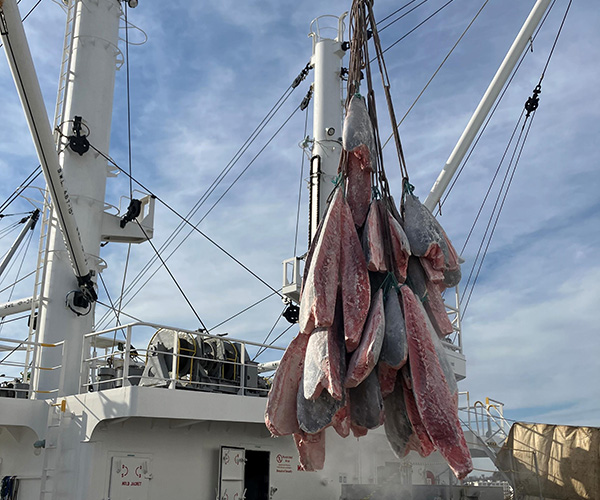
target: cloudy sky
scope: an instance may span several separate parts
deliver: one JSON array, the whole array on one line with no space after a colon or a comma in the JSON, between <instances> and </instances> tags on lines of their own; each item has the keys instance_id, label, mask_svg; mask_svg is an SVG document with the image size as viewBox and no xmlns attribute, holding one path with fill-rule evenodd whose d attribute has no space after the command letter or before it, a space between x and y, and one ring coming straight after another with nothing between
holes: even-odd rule
<instances>
[{"instance_id":1,"label":"cloudy sky","mask_svg":"<svg viewBox=\"0 0 600 500\"><path fill-rule=\"evenodd\" d=\"M600 356L597 313L600 300L600 237L598 151L600 100L597 91L600 11L592 0L574 2L543 82L541 101L463 321L463 342L469 377L459 385L475 399L490 397L505 403L507 417L523 420L576 425L600 425ZM338 16L350 8L350 1L227 0L198 2L142 0L128 18L148 36L145 45L130 45L132 152L132 175L183 215L190 211L311 58L310 20L325 13ZM297 88L191 220L200 220L291 114L288 123L202 222L199 228L276 289L281 286L281 261L293 256L303 138L306 113L294 111L307 91L313 74ZM418 195L424 199L528 13L534 0L491 0L400 128L410 176ZM538 82L568 2L558 0L444 206L440 221L461 250L526 100ZM204 323L211 329L272 291L196 233L188 238L167 263ZM454 0L425 24L385 53L397 117L402 117L484 1ZM4 201L38 163L6 63L0 63L2 118L0 122L0 201ZM62 45L64 14L57 2L43 0L25 23L49 114L53 114ZM125 307L126 313L155 322L193 329L201 325L165 271L161 269ZM284 307L276 295L213 331L262 342ZM118 72L110 156L127 169L127 128L125 66ZM447 2L429 0L381 32L383 48L391 45ZM504 163L464 254L463 289L475 259L508 162ZM102 250L110 268L103 274L113 301L120 295L126 248L112 243ZM180 221L160 204L156 214L155 246L164 244ZM154 254L149 244L134 246L126 280L129 284ZM297 256L306 252L306 174L304 170ZM116 206L128 192L128 181L123 177L107 182L108 201ZM390 146L386 150L386 169L396 198L400 195L399 169ZM0 294L0 301L31 295L30 280ZM26 320L5 324L0 336L25 337ZM376 16L382 20L405 2L375 1ZM383 138L391 132L378 85L380 128ZM5 213L31 210L29 202L16 201ZM105 309L98 306L99 326L114 325L114 318L102 319ZM273 330L272 340L289 326L282 318ZM293 327L275 343L283 347L295 334ZM18 273L16 264L0 286L4 289ZM142 31L130 30L131 42L144 41ZM185 229L165 252L167 256L189 231ZM20 8L24 15L36 2L22 0ZM0 240L2 254L15 233ZM0 220L0 231L15 221L8 217ZM35 241L28 252L35 255ZM31 189L27 196L40 197Z\"/></svg>"}]
</instances>

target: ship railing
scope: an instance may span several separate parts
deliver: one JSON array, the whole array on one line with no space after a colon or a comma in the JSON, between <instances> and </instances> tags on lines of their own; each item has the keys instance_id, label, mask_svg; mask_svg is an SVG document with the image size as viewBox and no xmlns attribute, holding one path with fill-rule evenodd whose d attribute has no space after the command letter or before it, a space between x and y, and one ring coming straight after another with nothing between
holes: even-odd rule
<instances>
[{"instance_id":1,"label":"ship railing","mask_svg":"<svg viewBox=\"0 0 600 500\"><path fill-rule=\"evenodd\" d=\"M36 364L36 360L41 358L41 352L46 349L59 349L61 353L60 360L64 358L64 341L56 343L46 343L31 341L23 341L11 338L0 337L0 384L0 397L9 397L23 399L42 397L46 395L56 395L59 391L60 381L62 377L62 363L55 366L44 366ZM41 372L59 372L57 387L42 390L36 388L34 378ZM27 360L26 353L33 350L36 354L31 361Z\"/></svg>"},{"instance_id":2,"label":"ship railing","mask_svg":"<svg viewBox=\"0 0 600 500\"><path fill-rule=\"evenodd\" d=\"M485 444L492 448L497 449L502 446L508 436L510 425L506 420L504 416L504 403L490 398L486 397L485 402L477 401L471 404L468 392L460 392L459 397L464 401L466 398L466 404L459 404L459 411L466 412L466 424L469 430L477 434Z\"/></svg>"},{"instance_id":3,"label":"ship railing","mask_svg":"<svg viewBox=\"0 0 600 500\"><path fill-rule=\"evenodd\" d=\"M274 369L285 348L244 340L147 322L136 322L86 334L84 338L80 383L81 393L135 385L173 389L185 389L257 396L266 395L270 387L270 377L263 375L270 370L263 367L272 365ZM167 350L157 349L157 344L152 342L159 332L164 336L173 335ZM223 348L220 357L214 350L207 354L203 349L208 346L215 349ZM202 346L199 353L190 348L190 344ZM235 355L227 356L226 349ZM182 346L181 339L189 341ZM148 345L144 349L139 345ZM260 363L254 359L261 358Z\"/></svg>"}]
</instances>

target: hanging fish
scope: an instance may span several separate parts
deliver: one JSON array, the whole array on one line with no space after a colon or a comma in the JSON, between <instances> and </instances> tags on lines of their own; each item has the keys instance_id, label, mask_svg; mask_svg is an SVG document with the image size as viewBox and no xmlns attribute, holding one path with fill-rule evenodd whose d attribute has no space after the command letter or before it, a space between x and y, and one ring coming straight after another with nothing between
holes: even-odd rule
<instances>
[{"instance_id":1,"label":"hanging fish","mask_svg":"<svg viewBox=\"0 0 600 500\"><path fill-rule=\"evenodd\" d=\"M272 434L276 436L288 435L300 431L297 416L297 400L296 396L302 376L307 344L310 337L300 334L288 345L276 371L271 389L268 396L265 414L265 424Z\"/></svg>"},{"instance_id":2,"label":"hanging fish","mask_svg":"<svg viewBox=\"0 0 600 500\"><path fill-rule=\"evenodd\" d=\"M394 375L399 379L389 396L384 398L384 405L385 417L384 427L387 439L395 455L399 458L403 458L408 452L407 448L410 438L414 432L408 416L404 395L404 391L401 373L394 371Z\"/></svg>"},{"instance_id":3,"label":"hanging fish","mask_svg":"<svg viewBox=\"0 0 600 500\"><path fill-rule=\"evenodd\" d=\"M325 433L321 432L314 434L309 434L301 431L293 435L294 440L299 453L300 467L305 471L313 471L320 470L324 467L325 455Z\"/></svg>"},{"instance_id":4,"label":"hanging fish","mask_svg":"<svg viewBox=\"0 0 600 500\"><path fill-rule=\"evenodd\" d=\"M349 361L345 381L345 387L350 388L356 387L367 378L377 363L383 342L385 333L385 319L383 299L383 290L379 289L374 296L371 308L365 326L359 346L353 353Z\"/></svg>"},{"instance_id":5,"label":"hanging fish","mask_svg":"<svg viewBox=\"0 0 600 500\"><path fill-rule=\"evenodd\" d=\"M357 348L369 310L371 295L371 291L366 261L361 246L352 218L349 206L346 202L342 200L341 213L341 234L340 267L339 271L343 310L343 327L347 352L351 352Z\"/></svg>"},{"instance_id":6,"label":"hanging fish","mask_svg":"<svg viewBox=\"0 0 600 500\"><path fill-rule=\"evenodd\" d=\"M383 422L384 418L383 407L383 399L381 394L377 377L375 372L371 372L371 374L358 386L349 390L350 402L350 409L352 429L356 429L359 434L365 429L373 429L380 426Z\"/></svg>"},{"instance_id":7,"label":"hanging fish","mask_svg":"<svg viewBox=\"0 0 600 500\"><path fill-rule=\"evenodd\" d=\"M299 426L302 431L312 434L319 432L332 424L335 416L340 409L344 407L346 403L344 397L340 400L336 400L326 391L321 391L320 395L314 400L307 399L304 394L303 387L301 382L297 395L297 417Z\"/></svg>"},{"instance_id":8,"label":"hanging fish","mask_svg":"<svg viewBox=\"0 0 600 500\"><path fill-rule=\"evenodd\" d=\"M375 272L388 272L387 266L385 261L384 246L382 235L381 220L379 206L381 200L374 200L370 206L362 236L362 245L367 264L367 270Z\"/></svg>"},{"instance_id":9,"label":"hanging fish","mask_svg":"<svg viewBox=\"0 0 600 500\"><path fill-rule=\"evenodd\" d=\"M379 358L378 367L378 377L382 394L384 398L393 392L395 387L397 371L406 363L408 351L404 318L401 309L398 294L395 288L391 288L385 301L384 312L385 310L385 332L382 347Z\"/></svg>"},{"instance_id":10,"label":"hanging fish","mask_svg":"<svg viewBox=\"0 0 600 500\"><path fill-rule=\"evenodd\" d=\"M346 195L353 217L354 222L357 227L362 226L368 213L371 196L371 175L375 167L375 142L372 123L366 107L366 102L362 96L354 95L351 99L347 109L343 132L343 147L347 154L347 159L345 167L346 177Z\"/></svg>"},{"instance_id":11,"label":"hanging fish","mask_svg":"<svg viewBox=\"0 0 600 500\"><path fill-rule=\"evenodd\" d=\"M299 319L300 333L310 334L315 327L328 327L333 324L339 277L340 259L340 247L342 239L341 228L342 208L345 204L342 191L338 189L334 195L322 225L319 236L313 243L314 248L304 284L301 297Z\"/></svg>"},{"instance_id":12,"label":"hanging fish","mask_svg":"<svg viewBox=\"0 0 600 500\"><path fill-rule=\"evenodd\" d=\"M409 361L413 392L420 417L431 441L444 457L457 477L461 480L473 470L472 461L457 414L457 407L440 363L427 322L425 313L409 287L401 287L403 301L409 351Z\"/></svg>"}]
</instances>

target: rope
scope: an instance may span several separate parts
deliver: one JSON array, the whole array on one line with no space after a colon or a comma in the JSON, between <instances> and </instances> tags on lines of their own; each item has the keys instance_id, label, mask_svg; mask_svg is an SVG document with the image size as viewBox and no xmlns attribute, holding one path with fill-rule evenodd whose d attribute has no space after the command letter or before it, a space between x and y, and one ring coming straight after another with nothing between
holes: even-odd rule
<instances>
[{"instance_id":1,"label":"rope","mask_svg":"<svg viewBox=\"0 0 600 500\"><path fill-rule=\"evenodd\" d=\"M386 16L379 21L379 25L380 24L396 14L404 9L409 6L417 0L412 0L410 1L404 5L387 16Z\"/></svg>"},{"instance_id":2,"label":"rope","mask_svg":"<svg viewBox=\"0 0 600 500\"><path fill-rule=\"evenodd\" d=\"M279 322L283 315L287 307L287 305L286 304L278 316L276 320L268 333L265 338L261 343L266 345L269 338ZM252 362L253 361L261 354L266 351L267 347L260 347L254 357L252 358Z\"/></svg>"}]
</instances>

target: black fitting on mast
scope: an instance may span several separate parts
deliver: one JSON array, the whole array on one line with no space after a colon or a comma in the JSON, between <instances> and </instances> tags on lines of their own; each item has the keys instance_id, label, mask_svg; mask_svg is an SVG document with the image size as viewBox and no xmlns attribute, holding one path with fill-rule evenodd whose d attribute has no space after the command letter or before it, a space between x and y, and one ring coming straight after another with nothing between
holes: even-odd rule
<instances>
[{"instance_id":1,"label":"black fitting on mast","mask_svg":"<svg viewBox=\"0 0 600 500\"><path fill-rule=\"evenodd\" d=\"M141 200L136 199L132 199L128 207L125 215L121 218L120 223L120 228L125 228L126 224L133 221L135 219L140 215L141 211L142 204Z\"/></svg>"},{"instance_id":2,"label":"black fitting on mast","mask_svg":"<svg viewBox=\"0 0 600 500\"><path fill-rule=\"evenodd\" d=\"M81 156L89 150L90 145L86 135L81 135L82 123L82 116L75 116L73 122L73 135L69 136L69 145L72 150L77 153Z\"/></svg>"}]
</instances>

